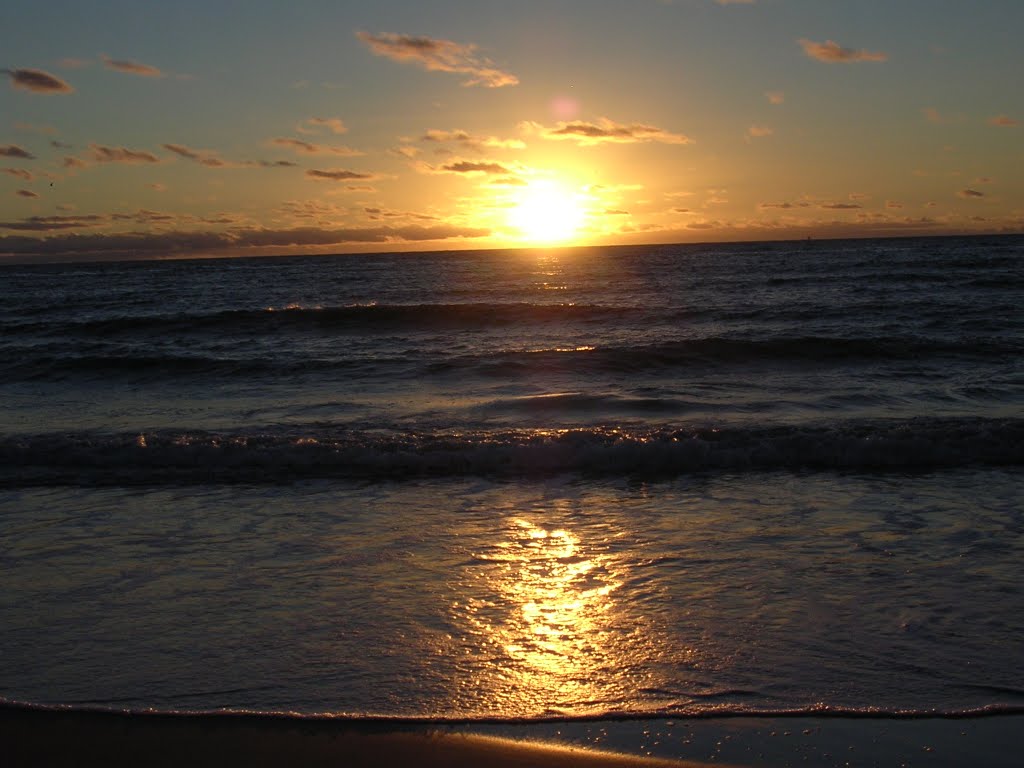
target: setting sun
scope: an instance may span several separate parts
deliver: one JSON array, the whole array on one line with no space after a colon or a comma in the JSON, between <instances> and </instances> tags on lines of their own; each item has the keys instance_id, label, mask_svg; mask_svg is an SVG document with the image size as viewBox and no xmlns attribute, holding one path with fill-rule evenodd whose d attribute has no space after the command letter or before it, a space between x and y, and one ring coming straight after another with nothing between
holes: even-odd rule
<instances>
[{"instance_id":1,"label":"setting sun","mask_svg":"<svg viewBox=\"0 0 1024 768\"><path fill-rule=\"evenodd\" d=\"M578 195L555 182L531 182L517 196L508 216L508 223L519 232L524 240L535 242L564 242L576 236L585 218L584 207Z\"/></svg>"}]
</instances>

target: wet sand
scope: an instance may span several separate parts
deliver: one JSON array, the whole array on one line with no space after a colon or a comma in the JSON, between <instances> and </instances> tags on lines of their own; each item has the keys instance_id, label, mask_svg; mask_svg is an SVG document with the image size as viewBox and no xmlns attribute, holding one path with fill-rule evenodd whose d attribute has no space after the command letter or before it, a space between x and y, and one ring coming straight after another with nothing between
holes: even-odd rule
<instances>
[{"instance_id":1,"label":"wet sand","mask_svg":"<svg viewBox=\"0 0 1024 768\"><path fill-rule=\"evenodd\" d=\"M428 768L435 766L503 768L568 768L659 768L693 766L697 763L618 754L567 744L546 743L415 725L368 721L290 718L253 715L157 715L0 707L0 764L7 766L104 766L111 768L122 766L194 767L239 765L252 766L414 766Z\"/></svg>"},{"instance_id":2,"label":"wet sand","mask_svg":"<svg viewBox=\"0 0 1024 768\"><path fill-rule=\"evenodd\" d=\"M578 765L583 768L715 766L777 766L918 765L933 768L979 765L995 768L1019 765L1019 734L1024 731L1024 715L959 718L784 717L762 718L745 717L657 720L447 724L336 718L300 718L264 715L134 714L0 705L0 766L175 766L381 766L521 768L559 768Z\"/></svg>"}]
</instances>

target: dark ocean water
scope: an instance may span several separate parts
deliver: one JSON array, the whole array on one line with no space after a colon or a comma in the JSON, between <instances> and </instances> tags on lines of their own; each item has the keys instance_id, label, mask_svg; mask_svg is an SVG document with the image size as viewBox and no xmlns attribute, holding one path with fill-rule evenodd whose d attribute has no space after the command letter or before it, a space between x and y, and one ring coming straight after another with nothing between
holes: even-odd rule
<instances>
[{"instance_id":1,"label":"dark ocean water","mask_svg":"<svg viewBox=\"0 0 1024 768\"><path fill-rule=\"evenodd\" d=\"M1024 710L1024 242L1022 238L945 238L0 267L0 697L33 702L204 710L220 708L437 717L846 711L896 713Z\"/></svg>"}]
</instances>

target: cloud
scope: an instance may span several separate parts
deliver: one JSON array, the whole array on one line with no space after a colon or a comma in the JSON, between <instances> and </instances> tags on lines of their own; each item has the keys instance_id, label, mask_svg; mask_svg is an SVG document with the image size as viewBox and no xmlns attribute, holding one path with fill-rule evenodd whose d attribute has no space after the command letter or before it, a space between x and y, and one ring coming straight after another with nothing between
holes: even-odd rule
<instances>
[{"instance_id":1,"label":"cloud","mask_svg":"<svg viewBox=\"0 0 1024 768\"><path fill-rule=\"evenodd\" d=\"M985 196L983 192L968 188L962 190L958 193L961 198L968 199L981 198Z\"/></svg>"},{"instance_id":2,"label":"cloud","mask_svg":"<svg viewBox=\"0 0 1024 768\"><path fill-rule=\"evenodd\" d=\"M891 209L901 209L904 207L902 203L892 200L887 200L885 203L885 207Z\"/></svg>"},{"instance_id":3,"label":"cloud","mask_svg":"<svg viewBox=\"0 0 1024 768\"><path fill-rule=\"evenodd\" d=\"M3 69L2 72L10 77L13 87L31 92L47 94L71 93L75 90L66 82L55 76L42 70L30 69Z\"/></svg>"},{"instance_id":4,"label":"cloud","mask_svg":"<svg viewBox=\"0 0 1024 768\"><path fill-rule=\"evenodd\" d=\"M97 226L106 222L108 218L98 215L74 216L58 216L36 216L28 217L17 222L0 222L0 228L15 231L26 231L43 232Z\"/></svg>"},{"instance_id":5,"label":"cloud","mask_svg":"<svg viewBox=\"0 0 1024 768\"><path fill-rule=\"evenodd\" d=\"M261 160L257 161L247 161L242 164L244 165L253 167L274 168L278 168L282 167L287 168L300 167L296 162L281 160L274 161Z\"/></svg>"},{"instance_id":6,"label":"cloud","mask_svg":"<svg viewBox=\"0 0 1024 768\"><path fill-rule=\"evenodd\" d=\"M430 225L410 225L337 228L302 227L289 229L236 229L229 231L174 231L142 233L87 234L63 233L43 238L23 236L0 236L0 256L56 260L68 260L78 258L157 258L166 256L216 254L265 249L281 249L329 247L350 244L379 244L409 242L422 242L485 237L491 234L489 229L442 224ZM16 223L0 223L0 229L24 229Z\"/></svg>"},{"instance_id":7,"label":"cloud","mask_svg":"<svg viewBox=\"0 0 1024 768\"><path fill-rule=\"evenodd\" d=\"M653 126L636 123L625 125L603 117L594 122L578 121L560 122L552 129L535 122L520 122L520 129L526 134L536 134L547 140L572 140L583 146L605 143L623 143L656 142L672 144L690 144L693 140L683 135L674 133Z\"/></svg>"},{"instance_id":8,"label":"cloud","mask_svg":"<svg viewBox=\"0 0 1024 768\"><path fill-rule=\"evenodd\" d=\"M992 117L988 120L988 124L997 127L1013 127L1019 125L1020 121L1005 115L1000 115Z\"/></svg>"},{"instance_id":9,"label":"cloud","mask_svg":"<svg viewBox=\"0 0 1024 768\"><path fill-rule=\"evenodd\" d=\"M132 164L155 163L160 162L159 158L151 153L138 150L132 150L122 147L109 147L101 145L90 144L92 159L99 163L115 163Z\"/></svg>"},{"instance_id":10,"label":"cloud","mask_svg":"<svg viewBox=\"0 0 1024 768\"><path fill-rule=\"evenodd\" d=\"M87 163L77 157L67 156L63 159L62 167L74 169L77 168L79 169L87 167Z\"/></svg>"},{"instance_id":11,"label":"cloud","mask_svg":"<svg viewBox=\"0 0 1024 768\"><path fill-rule=\"evenodd\" d=\"M412 62L427 70L466 74L470 75L469 79L463 82L464 86L480 85L491 88L515 85L519 82L517 77L494 67L490 60L477 56L478 47L473 44L462 44L447 40L387 33L376 35L359 31L356 36L369 47L373 54L401 62Z\"/></svg>"},{"instance_id":12,"label":"cloud","mask_svg":"<svg viewBox=\"0 0 1024 768\"><path fill-rule=\"evenodd\" d=\"M447 143L457 143L472 149L491 148L520 149L525 148L525 143L517 139L503 139L492 136L484 136L474 135L462 129L448 130L430 129L419 139L424 142Z\"/></svg>"},{"instance_id":13,"label":"cloud","mask_svg":"<svg viewBox=\"0 0 1024 768\"><path fill-rule=\"evenodd\" d=\"M153 66L138 62L129 60L115 60L105 55L101 55L101 60L106 68L117 71L146 77L157 78L161 78L166 75L159 69Z\"/></svg>"},{"instance_id":14,"label":"cloud","mask_svg":"<svg viewBox=\"0 0 1024 768\"><path fill-rule=\"evenodd\" d=\"M765 93L765 95L771 105L782 105L785 101L785 94L781 91L769 91Z\"/></svg>"},{"instance_id":15,"label":"cloud","mask_svg":"<svg viewBox=\"0 0 1024 768\"><path fill-rule=\"evenodd\" d=\"M305 174L309 177L318 180L340 181L355 180L368 180L376 178L374 174L358 172L344 169L324 170L308 169Z\"/></svg>"},{"instance_id":16,"label":"cloud","mask_svg":"<svg viewBox=\"0 0 1024 768\"><path fill-rule=\"evenodd\" d=\"M748 129L747 133L748 137L755 138L771 136L773 133L773 129L764 125L751 125Z\"/></svg>"},{"instance_id":17,"label":"cloud","mask_svg":"<svg viewBox=\"0 0 1024 768\"><path fill-rule=\"evenodd\" d=\"M834 63L879 62L886 61L889 56L880 52L873 52L862 49L851 49L842 47L831 39L823 43L817 43L801 37L799 42L807 56L823 62Z\"/></svg>"},{"instance_id":18,"label":"cloud","mask_svg":"<svg viewBox=\"0 0 1024 768\"><path fill-rule=\"evenodd\" d=\"M0 145L0 157L7 157L23 159L35 159L35 156L21 147L16 145Z\"/></svg>"},{"instance_id":19,"label":"cloud","mask_svg":"<svg viewBox=\"0 0 1024 768\"><path fill-rule=\"evenodd\" d=\"M715 0L720 5L743 4L754 4L757 0Z\"/></svg>"},{"instance_id":20,"label":"cloud","mask_svg":"<svg viewBox=\"0 0 1024 768\"><path fill-rule=\"evenodd\" d=\"M477 173L488 174L511 174L513 171L500 163L494 162L479 162L460 160L441 166L438 170L442 172L465 174L473 174Z\"/></svg>"},{"instance_id":21,"label":"cloud","mask_svg":"<svg viewBox=\"0 0 1024 768\"><path fill-rule=\"evenodd\" d=\"M38 198L39 194L33 191L25 189L19 189L14 193L18 196L29 198Z\"/></svg>"},{"instance_id":22,"label":"cloud","mask_svg":"<svg viewBox=\"0 0 1024 768\"><path fill-rule=\"evenodd\" d=\"M226 167L227 163L213 152L205 150L194 150L183 145L166 143L161 146L166 149L180 156L198 163L205 166L219 168Z\"/></svg>"},{"instance_id":23,"label":"cloud","mask_svg":"<svg viewBox=\"0 0 1024 768\"><path fill-rule=\"evenodd\" d=\"M362 156L364 153L348 147L342 146L327 146L314 144L298 139L282 137L278 137L270 140L270 144L287 148L301 154L332 154L340 156Z\"/></svg>"},{"instance_id":24,"label":"cloud","mask_svg":"<svg viewBox=\"0 0 1024 768\"><path fill-rule=\"evenodd\" d=\"M26 170L18 168L0 168L0 173L4 173L28 181L32 181L34 177L32 173Z\"/></svg>"},{"instance_id":25,"label":"cloud","mask_svg":"<svg viewBox=\"0 0 1024 768\"><path fill-rule=\"evenodd\" d=\"M854 203L824 203L819 206L823 209L836 210L847 210L862 209L862 205Z\"/></svg>"},{"instance_id":26,"label":"cloud","mask_svg":"<svg viewBox=\"0 0 1024 768\"><path fill-rule=\"evenodd\" d=\"M315 117L305 120L296 127L297 131L304 134L319 133L321 128L327 128L331 133L338 134L342 134L347 132L347 128L344 123L340 118L328 118Z\"/></svg>"}]
</instances>

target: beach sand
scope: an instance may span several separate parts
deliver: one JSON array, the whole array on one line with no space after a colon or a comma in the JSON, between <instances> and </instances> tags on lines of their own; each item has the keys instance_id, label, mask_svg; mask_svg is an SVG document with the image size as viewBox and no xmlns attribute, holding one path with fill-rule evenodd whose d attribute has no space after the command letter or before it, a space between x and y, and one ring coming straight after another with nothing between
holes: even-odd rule
<instances>
[{"instance_id":1,"label":"beach sand","mask_svg":"<svg viewBox=\"0 0 1024 768\"><path fill-rule=\"evenodd\" d=\"M659 768L692 766L696 763L618 754L567 744L546 743L415 725L368 721L293 718L250 715L155 715L0 707L0 764L9 768L16 766L191 766L419 766L485 766L489 768L561 768L572 766L587 768Z\"/></svg>"},{"instance_id":2,"label":"beach sand","mask_svg":"<svg viewBox=\"0 0 1024 768\"><path fill-rule=\"evenodd\" d=\"M922 766L938 768L966 765L997 767L1018 765L1024 716L897 719L809 717L675 719L619 721L570 721L517 724L432 724L411 722L225 714L219 715L133 714L0 705L0 766L201 766L438 766L502 768L580 766L584 768L695 766Z\"/></svg>"}]
</instances>

